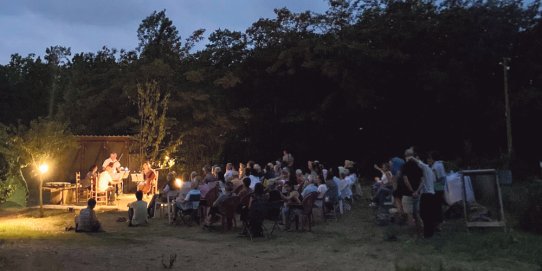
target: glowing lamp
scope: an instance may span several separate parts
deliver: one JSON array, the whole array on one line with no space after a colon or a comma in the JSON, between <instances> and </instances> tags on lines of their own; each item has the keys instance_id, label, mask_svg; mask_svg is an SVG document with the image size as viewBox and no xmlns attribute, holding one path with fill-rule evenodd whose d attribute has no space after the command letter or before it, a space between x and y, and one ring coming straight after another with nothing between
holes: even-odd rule
<instances>
[{"instance_id":1,"label":"glowing lamp","mask_svg":"<svg viewBox=\"0 0 542 271\"><path fill-rule=\"evenodd\" d=\"M183 184L183 181L181 179L177 178L175 179L175 183L178 188L181 188Z\"/></svg>"},{"instance_id":2,"label":"glowing lamp","mask_svg":"<svg viewBox=\"0 0 542 271\"><path fill-rule=\"evenodd\" d=\"M45 174L48 170L49 168L47 164L41 164L38 169L39 169L39 170L41 174Z\"/></svg>"}]
</instances>

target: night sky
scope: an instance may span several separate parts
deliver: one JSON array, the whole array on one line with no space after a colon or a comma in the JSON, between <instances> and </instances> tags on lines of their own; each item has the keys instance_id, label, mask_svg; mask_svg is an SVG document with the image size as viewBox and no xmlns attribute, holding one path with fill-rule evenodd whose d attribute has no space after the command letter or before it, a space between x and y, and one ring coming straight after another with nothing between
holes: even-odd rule
<instances>
[{"instance_id":1,"label":"night sky","mask_svg":"<svg viewBox=\"0 0 542 271\"><path fill-rule=\"evenodd\" d=\"M183 40L198 28L205 28L207 35L218 28L243 31L260 18L274 17L273 9L284 7L296 12L308 10L321 13L327 9L327 1L323 0L168 0L95 0L91 1L73 0L50 0L44 1L18 0L16 1L2 1L0 12L0 64L8 64L11 54L18 53L24 56L31 53L43 56L47 47L55 45L71 47L72 54L80 52L94 52L105 46L118 49L134 49L137 45L137 36L136 32L141 20L148 16L155 10L166 9L166 14L175 24ZM206 41L202 41L196 48L202 48Z\"/></svg>"}]
</instances>

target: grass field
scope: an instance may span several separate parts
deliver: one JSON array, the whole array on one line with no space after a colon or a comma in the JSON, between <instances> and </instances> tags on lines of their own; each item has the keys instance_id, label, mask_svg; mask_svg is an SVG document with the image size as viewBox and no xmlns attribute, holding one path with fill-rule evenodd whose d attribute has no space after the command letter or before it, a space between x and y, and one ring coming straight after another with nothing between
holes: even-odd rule
<instances>
[{"instance_id":1,"label":"grass field","mask_svg":"<svg viewBox=\"0 0 542 271\"><path fill-rule=\"evenodd\" d=\"M37 218L38 210L0 211L0 270L111 270L115 269L144 270L164 269L163 262L169 267L170 257L175 257L171 270L208 270L216 269L229 270L540 270L542 262L542 237L512 230L506 233L501 229L481 229L467 233L461 221L450 221L445 224L442 233L430 240L417 239L414 228L393 225L381 227L375 225L372 210L363 202L357 202L352 211L340 218L338 222L332 221L325 223L317 220L312 232L290 232L278 231L272 239L257 239L253 241L236 236L240 228L231 232L207 231L197 226L169 225L166 219L153 219L148 227L128 228L126 223L115 222L119 216L127 216L124 212L98 212L98 216L104 226L106 233L84 234L65 231L65 227L73 224L75 213L61 210L46 210L46 218ZM383 241L388 234L397 234L398 241Z\"/></svg>"}]
</instances>

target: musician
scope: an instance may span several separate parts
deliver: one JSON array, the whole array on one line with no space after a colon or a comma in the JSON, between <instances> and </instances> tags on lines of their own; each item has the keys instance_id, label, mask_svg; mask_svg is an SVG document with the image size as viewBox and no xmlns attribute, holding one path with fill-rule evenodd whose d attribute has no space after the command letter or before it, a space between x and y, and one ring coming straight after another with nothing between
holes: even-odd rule
<instances>
[{"instance_id":1,"label":"musician","mask_svg":"<svg viewBox=\"0 0 542 271\"><path fill-rule=\"evenodd\" d=\"M145 194L150 194L152 187L153 183L155 182L157 177L154 171L151 167L148 161L142 164L142 172L144 176L144 181L138 184L137 189L138 191L142 191Z\"/></svg>"},{"instance_id":2,"label":"musician","mask_svg":"<svg viewBox=\"0 0 542 271\"><path fill-rule=\"evenodd\" d=\"M105 170L105 167L111 163L113 163L113 172L115 175L121 171L120 169L121 165L119 160L117 160L117 153L115 152L111 152L110 155L110 157L105 160L102 165L102 169ZM114 177L116 176L111 176Z\"/></svg>"},{"instance_id":3,"label":"musician","mask_svg":"<svg viewBox=\"0 0 542 271\"><path fill-rule=\"evenodd\" d=\"M111 176L113 169L114 163L112 162L106 166L104 171L100 173L98 180L97 191L100 192L107 192L109 201L111 202L115 200L115 187L112 187L108 185L113 181L113 180Z\"/></svg>"},{"instance_id":4,"label":"musician","mask_svg":"<svg viewBox=\"0 0 542 271\"><path fill-rule=\"evenodd\" d=\"M97 179L98 175L97 170L98 172L98 166L96 165L92 165L84 178L81 183L82 187L86 189L91 190L91 185L93 185Z\"/></svg>"}]
</instances>

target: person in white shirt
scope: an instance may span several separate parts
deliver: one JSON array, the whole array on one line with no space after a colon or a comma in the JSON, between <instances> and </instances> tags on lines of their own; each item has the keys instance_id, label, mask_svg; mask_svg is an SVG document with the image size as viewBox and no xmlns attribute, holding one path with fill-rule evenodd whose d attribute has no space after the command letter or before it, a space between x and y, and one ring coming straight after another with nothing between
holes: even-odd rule
<instances>
[{"instance_id":1,"label":"person in white shirt","mask_svg":"<svg viewBox=\"0 0 542 271\"><path fill-rule=\"evenodd\" d=\"M137 201L128 204L129 209L128 212L129 222L129 226L137 226L147 224L148 222L147 202L146 202L142 200L143 196L143 192L138 190L135 194Z\"/></svg>"},{"instance_id":2,"label":"person in white shirt","mask_svg":"<svg viewBox=\"0 0 542 271\"><path fill-rule=\"evenodd\" d=\"M325 193L326 193L328 189L327 186L324 181L322 175L317 175L316 179L317 189L318 194L317 199L315 202L315 205L321 208L323 207L323 202L325 197Z\"/></svg>"},{"instance_id":3,"label":"person in white shirt","mask_svg":"<svg viewBox=\"0 0 542 271\"><path fill-rule=\"evenodd\" d=\"M248 173L251 180L250 189L254 190L255 187L257 183L261 183L260 177L257 176L258 173L256 172L257 170L256 165L255 168L251 169L249 169L247 168Z\"/></svg>"},{"instance_id":4,"label":"person in white shirt","mask_svg":"<svg viewBox=\"0 0 542 271\"><path fill-rule=\"evenodd\" d=\"M102 169L105 170L105 167L111 163L113 163L113 165L112 167L115 172L119 172L120 170L121 165L119 161L117 159L117 153L113 152L111 152L109 158L105 159L102 165Z\"/></svg>"},{"instance_id":5,"label":"person in white shirt","mask_svg":"<svg viewBox=\"0 0 542 271\"><path fill-rule=\"evenodd\" d=\"M422 182L418 189L413 193L414 198L420 195L420 216L423 222L424 238L431 238L433 235L438 222L437 212L440 207L437 203L435 195L434 185L436 178L434 173L432 169L426 164L416 157L417 158L413 158L421 169L423 173Z\"/></svg>"},{"instance_id":6,"label":"person in white shirt","mask_svg":"<svg viewBox=\"0 0 542 271\"><path fill-rule=\"evenodd\" d=\"M110 163L110 164L106 166L104 171L100 173L98 180L97 191L100 192L107 192L109 201L114 201L115 199L115 188L109 186L110 182L112 182L112 179L111 174L113 170L113 163Z\"/></svg>"},{"instance_id":7,"label":"person in white shirt","mask_svg":"<svg viewBox=\"0 0 542 271\"><path fill-rule=\"evenodd\" d=\"M110 156L110 157L105 160L102 165L102 169L105 170L106 165L112 164L112 170L110 174L113 181L118 181L120 180L122 176L121 171L121 166L120 161L117 160L117 153L111 151ZM117 187L115 187L116 189L117 191ZM117 184L114 185L117 186Z\"/></svg>"},{"instance_id":8,"label":"person in white shirt","mask_svg":"<svg viewBox=\"0 0 542 271\"><path fill-rule=\"evenodd\" d=\"M234 169L233 168L233 164L231 163L227 163L226 166L226 170L224 174L224 179L226 182L231 180L232 178L233 180L233 173Z\"/></svg>"}]
</instances>

